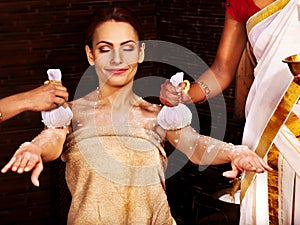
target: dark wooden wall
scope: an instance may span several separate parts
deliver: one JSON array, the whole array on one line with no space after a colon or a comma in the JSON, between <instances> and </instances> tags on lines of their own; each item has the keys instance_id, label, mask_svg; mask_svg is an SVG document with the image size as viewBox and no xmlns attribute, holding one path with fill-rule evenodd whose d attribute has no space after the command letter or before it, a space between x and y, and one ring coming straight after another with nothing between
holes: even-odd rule
<instances>
[{"instance_id":1,"label":"dark wooden wall","mask_svg":"<svg viewBox=\"0 0 300 225\"><path fill-rule=\"evenodd\" d=\"M78 82L88 65L85 57L83 41L87 21L94 8L109 4L116 3L132 8L139 17L146 32L146 39L158 39L178 44L187 48L198 55L208 66L212 63L218 44L223 24L224 9L223 0L204 1L200 0L179 1L171 0L159 0L155 1L147 0L94 1L90 0L26 0L1 0L0 5L0 61L0 97L31 89L41 85L46 78L46 70L50 68L59 67L63 73L63 82L69 91L72 100ZM65 191L61 185L62 167L60 160L45 164L45 168L40 178L40 188L35 188L30 181L30 174L20 174L9 173L0 175L0 224L22 225L35 225L62 224L62 218L67 209L61 209L62 201L68 201L64 196ZM22 142L30 140L41 131L42 127L40 113L34 112L25 112L10 120L0 124L0 167L4 166L16 149ZM224 139L233 142L239 142L241 135L241 121L236 121L233 114L235 87L234 82L224 93L227 106L227 128ZM167 77L173 74L174 68L162 67L161 69L150 63L145 63L139 73L150 75L161 72L161 76ZM204 118L202 125L203 133L210 133L209 114L209 106L205 105L197 106L198 114ZM170 182L170 187L183 178L185 173L194 177L200 176L199 170L191 165L176 178ZM180 200L176 202L171 199L172 207L180 209L185 206ZM201 184L195 182L192 186L199 189ZM173 193L180 194L178 188L176 192L170 193L171 198ZM177 215L179 222L182 215ZM183 183L190 186L189 181ZM170 163L174 166L175 162Z\"/></svg>"}]
</instances>

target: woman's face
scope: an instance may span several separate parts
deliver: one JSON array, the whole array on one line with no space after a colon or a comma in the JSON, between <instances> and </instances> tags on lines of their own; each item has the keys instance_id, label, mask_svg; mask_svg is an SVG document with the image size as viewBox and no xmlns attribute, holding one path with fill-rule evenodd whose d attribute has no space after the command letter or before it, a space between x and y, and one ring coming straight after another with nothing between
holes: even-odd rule
<instances>
[{"instance_id":1,"label":"woman's face","mask_svg":"<svg viewBox=\"0 0 300 225\"><path fill-rule=\"evenodd\" d=\"M86 46L86 51L89 63L95 65L95 69L99 78L100 83L116 87L123 86L133 81L139 63L143 61L144 53L144 45L139 46L138 40L138 36L134 28L129 24L125 22L107 21L98 26L95 30L93 38L93 50Z\"/></svg>"}]
</instances>

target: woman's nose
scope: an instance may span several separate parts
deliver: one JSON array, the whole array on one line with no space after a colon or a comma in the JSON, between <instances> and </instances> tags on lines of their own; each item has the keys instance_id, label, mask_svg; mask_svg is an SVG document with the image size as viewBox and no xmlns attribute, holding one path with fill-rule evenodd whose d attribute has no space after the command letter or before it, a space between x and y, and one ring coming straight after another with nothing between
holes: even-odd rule
<instances>
[{"instance_id":1,"label":"woman's nose","mask_svg":"<svg viewBox=\"0 0 300 225\"><path fill-rule=\"evenodd\" d=\"M122 62L122 57L120 53L120 49L118 48L114 49L113 51L111 63L117 65L121 64Z\"/></svg>"}]
</instances>

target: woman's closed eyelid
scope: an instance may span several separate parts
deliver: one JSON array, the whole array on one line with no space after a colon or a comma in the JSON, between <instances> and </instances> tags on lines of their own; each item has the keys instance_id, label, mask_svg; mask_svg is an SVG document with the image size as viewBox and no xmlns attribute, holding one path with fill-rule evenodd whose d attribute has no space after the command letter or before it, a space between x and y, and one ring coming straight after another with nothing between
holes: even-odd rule
<instances>
[{"instance_id":1,"label":"woman's closed eyelid","mask_svg":"<svg viewBox=\"0 0 300 225\"><path fill-rule=\"evenodd\" d=\"M122 50L127 51L131 51L135 50L135 46L131 45L127 45L129 46L124 46L123 45Z\"/></svg>"},{"instance_id":2,"label":"woman's closed eyelid","mask_svg":"<svg viewBox=\"0 0 300 225\"><path fill-rule=\"evenodd\" d=\"M98 48L100 52L107 52L111 50L113 48L109 46L99 46Z\"/></svg>"}]
</instances>

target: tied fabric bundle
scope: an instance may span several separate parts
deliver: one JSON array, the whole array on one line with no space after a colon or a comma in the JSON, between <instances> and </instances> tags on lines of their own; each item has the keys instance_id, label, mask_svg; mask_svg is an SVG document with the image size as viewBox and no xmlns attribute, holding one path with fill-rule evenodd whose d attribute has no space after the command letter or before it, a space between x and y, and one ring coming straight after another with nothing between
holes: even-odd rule
<instances>
[{"instance_id":1,"label":"tied fabric bundle","mask_svg":"<svg viewBox=\"0 0 300 225\"><path fill-rule=\"evenodd\" d=\"M42 111L41 113L42 117L42 121L47 127L51 128L55 128L64 127L70 124L71 119L73 118L73 114L66 102L64 105L50 111ZM49 69L47 72L49 81L54 83L58 85L61 85L61 81L62 75L60 69Z\"/></svg>"},{"instance_id":2,"label":"tied fabric bundle","mask_svg":"<svg viewBox=\"0 0 300 225\"><path fill-rule=\"evenodd\" d=\"M157 120L159 125L166 130L175 130L180 129L191 124L192 116L192 114L189 108L185 105L181 103L176 106L173 107L163 106L160 112L159 112ZM179 72L177 73L171 77L170 81L173 86L176 87L180 84L179 83L183 82L183 72Z\"/></svg>"}]
</instances>

